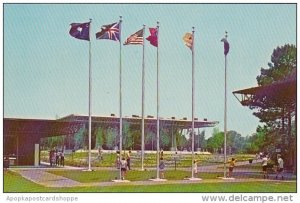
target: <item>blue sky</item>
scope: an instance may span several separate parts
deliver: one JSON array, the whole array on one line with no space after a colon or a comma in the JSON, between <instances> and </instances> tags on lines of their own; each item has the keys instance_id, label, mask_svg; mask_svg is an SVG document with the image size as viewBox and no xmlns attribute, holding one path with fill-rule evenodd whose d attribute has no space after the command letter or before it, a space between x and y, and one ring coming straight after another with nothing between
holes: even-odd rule
<instances>
[{"instance_id":1,"label":"blue sky","mask_svg":"<svg viewBox=\"0 0 300 203\"><path fill-rule=\"evenodd\" d=\"M53 119L57 116L61 117L71 114L88 115L88 41L75 39L69 35L70 23L87 22L92 17L91 33L92 55L92 115L102 115L119 114L119 42L107 40L95 40L95 33L99 31L101 26L119 21L119 15L123 15L122 34L122 44L129 35L142 28L143 24L152 27L156 27L156 21L160 22L159 58L160 62L160 115L165 118L174 116L178 118L186 117L191 118L191 51L183 44L182 37L187 32L191 32L193 25L195 29L195 60L196 96L195 113L196 117L220 122L218 128L223 131L224 107L224 62L223 45L220 41L224 36L224 31L228 31L230 47L228 58L228 130L235 130L245 136L254 133L259 122L249 109L241 105L231 92L235 90L256 86L256 76L260 74L260 67L266 67L274 48L288 43L296 45L296 4L4 4L4 16L4 117L31 118L46 118ZM141 114L141 92L142 46L136 45L122 46L123 86L123 115ZM156 49L146 41L145 54L146 75L145 108L145 115L156 115ZM212 129L206 129L209 135Z\"/></svg>"}]
</instances>

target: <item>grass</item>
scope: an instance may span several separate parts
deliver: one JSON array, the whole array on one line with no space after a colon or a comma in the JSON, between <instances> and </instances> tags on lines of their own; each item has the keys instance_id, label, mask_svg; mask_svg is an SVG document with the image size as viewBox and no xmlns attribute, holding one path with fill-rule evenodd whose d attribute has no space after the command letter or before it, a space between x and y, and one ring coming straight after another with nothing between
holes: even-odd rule
<instances>
[{"instance_id":1,"label":"grass","mask_svg":"<svg viewBox=\"0 0 300 203\"><path fill-rule=\"evenodd\" d=\"M63 188L47 188L34 183L25 179L19 175L13 172L5 171L4 174L4 192L17 192L40 193L44 192L47 193L51 192L68 193L70 192L75 193L93 192L97 193L100 192L109 193L132 192L142 192L146 193L151 192L157 192L161 193L166 192L177 192L175 193L184 192L213 193L228 192L245 192L266 193L277 192L284 193L291 192L296 193L296 182L280 182L272 184L268 182L235 183L204 183L182 184L151 185L137 186L130 185L118 186L96 187L85 187Z\"/></svg>"},{"instance_id":2,"label":"grass","mask_svg":"<svg viewBox=\"0 0 300 203\"><path fill-rule=\"evenodd\" d=\"M87 166L88 156L88 152L79 151L72 154L65 154L65 165L81 167L83 166ZM103 153L103 160L97 160L97 153L92 152L92 161L91 163L92 167L111 167L115 166L116 156L115 152L109 153L111 152ZM215 155L199 154L195 153L195 159L199 160L202 165L207 165L223 163L223 159L222 155ZM179 151L178 156L177 167L191 167L191 154L181 154ZM144 157L144 167L156 167L156 154L147 153ZM141 163L140 159L141 159L139 155L135 153L132 153L132 158L131 162L132 167L141 167ZM247 154L237 154L233 156L239 161L246 161L250 159L250 158L254 158L255 155ZM169 165L174 166L175 162L174 161L174 153L170 154L171 153L165 153L164 158ZM41 160L49 163L49 152L45 151L41 151Z\"/></svg>"},{"instance_id":3,"label":"grass","mask_svg":"<svg viewBox=\"0 0 300 203\"><path fill-rule=\"evenodd\" d=\"M82 183L95 182L108 182L115 179L119 177L119 171L104 170L100 170L89 172L86 173L79 170L67 170L69 171L61 170L50 170L46 172L65 177ZM132 181L138 181L147 180L152 178L156 178L157 174L156 175L156 171L128 171L126 175L126 179ZM169 170L165 172L165 178L169 180L182 180L186 177L190 177L191 176L191 172L190 171L174 170ZM210 179L215 178L219 176L222 176L222 173L200 173L199 177L205 179Z\"/></svg>"}]
</instances>

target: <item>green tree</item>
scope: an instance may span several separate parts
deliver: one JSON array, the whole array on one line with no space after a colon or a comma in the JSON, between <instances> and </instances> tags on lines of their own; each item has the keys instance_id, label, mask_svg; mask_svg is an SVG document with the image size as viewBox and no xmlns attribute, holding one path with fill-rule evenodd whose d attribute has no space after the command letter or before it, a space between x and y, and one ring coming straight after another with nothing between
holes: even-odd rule
<instances>
[{"instance_id":1,"label":"green tree","mask_svg":"<svg viewBox=\"0 0 300 203\"><path fill-rule=\"evenodd\" d=\"M265 135L267 139L265 141L268 146L270 152L272 147L274 152L278 145L286 156L290 158L289 162L294 162L295 158L295 153L293 152L296 146L294 140L295 135L293 132L292 119L296 117L296 90L290 88L286 88L286 90L279 95L278 93L275 99L270 96L270 94L277 89L270 89L267 95L265 94L256 94L254 97L253 102L249 105L251 109L256 109L257 111L252 113L260 119L260 121L266 123L267 131ZM271 57L271 61L268 65L268 68L261 68L261 74L257 78L258 85L261 86L271 85L285 83L296 80L297 58L297 49L295 45L286 44L286 45L274 49Z\"/></svg>"},{"instance_id":2,"label":"green tree","mask_svg":"<svg viewBox=\"0 0 300 203\"><path fill-rule=\"evenodd\" d=\"M271 58L271 62L268 63L268 68L261 68L261 74L257 78L257 82L259 86L263 86L273 84L276 82L287 80L296 76L296 65L297 67L296 58L296 54L297 50L295 45L290 45L288 44L281 47L277 47L273 52ZM275 102L273 98L270 99L263 94L261 95L255 95L254 102L249 105L251 109L256 109L259 111L252 113L259 118L261 122L265 122L271 124L277 120L282 118L283 112L285 110L294 112L295 108L294 103L289 100L295 96L288 92L280 97L281 98L276 98ZM260 100L262 102L256 102ZM294 94L296 95L296 91Z\"/></svg>"},{"instance_id":3,"label":"green tree","mask_svg":"<svg viewBox=\"0 0 300 203\"><path fill-rule=\"evenodd\" d=\"M295 45L290 45L288 44L274 49L271 57L271 62L268 63L268 68L261 68L261 75L257 76L257 81L259 86L264 85L266 85L274 83L274 82L282 80L290 76L296 68L297 64L297 50Z\"/></svg>"},{"instance_id":4,"label":"green tree","mask_svg":"<svg viewBox=\"0 0 300 203\"><path fill-rule=\"evenodd\" d=\"M163 148L165 150L169 150L171 145L170 146L171 142L170 143L171 139L169 135L168 134L166 129L162 129L164 130L161 130L160 139L160 144L161 148Z\"/></svg>"},{"instance_id":5,"label":"green tree","mask_svg":"<svg viewBox=\"0 0 300 203\"><path fill-rule=\"evenodd\" d=\"M113 128L109 128L108 130L107 128L106 135L106 145L109 149L113 149L114 147L115 146L116 146L118 142L117 137L118 137L117 134L118 134L117 130Z\"/></svg>"},{"instance_id":6,"label":"green tree","mask_svg":"<svg viewBox=\"0 0 300 203\"><path fill-rule=\"evenodd\" d=\"M96 146L94 147L102 146L104 144L103 135L103 129L100 127L99 126L96 130Z\"/></svg>"},{"instance_id":7,"label":"green tree","mask_svg":"<svg viewBox=\"0 0 300 203\"><path fill-rule=\"evenodd\" d=\"M214 150L221 148L224 146L224 133L219 131L218 128L214 128L213 130L212 137L208 138L207 142L207 146L210 151L213 152L214 152Z\"/></svg>"},{"instance_id":8,"label":"green tree","mask_svg":"<svg viewBox=\"0 0 300 203\"><path fill-rule=\"evenodd\" d=\"M83 148L84 144L84 139L85 127L82 127L76 134L75 132L74 139L74 148L76 149Z\"/></svg>"}]
</instances>

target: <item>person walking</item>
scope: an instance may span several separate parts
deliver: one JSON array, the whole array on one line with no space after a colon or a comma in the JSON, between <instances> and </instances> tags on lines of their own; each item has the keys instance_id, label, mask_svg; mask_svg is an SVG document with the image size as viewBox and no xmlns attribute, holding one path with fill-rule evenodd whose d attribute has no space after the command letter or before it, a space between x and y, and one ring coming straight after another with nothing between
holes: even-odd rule
<instances>
[{"instance_id":1,"label":"person walking","mask_svg":"<svg viewBox=\"0 0 300 203\"><path fill-rule=\"evenodd\" d=\"M49 161L51 168L52 166L52 152L53 154L52 148L49 152Z\"/></svg>"},{"instance_id":2,"label":"person walking","mask_svg":"<svg viewBox=\"0 0 300 203\"><path fill-rule=\"evenodd\" d=\"M100 145L98 148L98 157L97 155L98 160L103 160L102 149L102 148Z\"/></svg>"},{"instance_id":3,"label":"person walking","mask_svg":"<svg viewBox=\"0 0 300 203\"><path fill-rule=\"evenodd\" d=\"M126 173L127 169L127 162L124 156L123 158L122 156L122 160L120 161L121 169L121 179L124 180L125 178Z\"/></svg>"},{"instance_id":4,"label":"person walking","mask_svg":"<svg viewBox=\"0 0 300 203\"><path fill-rule=\"evenodd\" d=\"M281 177L282 181L284 179L283 175L284 165L283 167L284 163L284 162L280 154L277 155L277 160L278 164L276 174L276 180L281 173Z\"/></svg>"},{"instance_id":5,"label":"person walking","mask_svg":"<svg viewBox=\"0 0 300 203\"><path fill-rule=\"evenodd\" d=\"M164 151L162 150L164 149L161 149L160 154L160 158L163 158Z\"/></svg>"},{"instance_id":6,"label":"person walking","mask_svg":"<svg viewBox=\"0 0 300 203\"><path fill-rule=\"evenodd\" d=\"M193 168L195 176L196 175L198 174L198 163L201 161L198 160L194 160Z\"/></svg>"},{"instance_id":7,"label":"person walking","mask_svg":"<svg viewBox=\"0 0 300 203\"><path fill-rule=\"evenodd\" d=\"M54 152L55 156L55 165L58 166L59 166L59 152L57 148L55 148L55 154Z\"/></svg>"},{"instance_id":8,"label":"person walking","mask_svg":"<svg viewBox=\"0 0 300 203\"><path fill-rule=\"evenodd\" d=\"M160 179L164 179L165 175L164 177L165 164L164 160L161 156L160 160L159 165Z\"/></svg>"},{"instance_id":9,"label":"person walking","mask_svg":"<svg viewBox=\"0 0 300 203\"><path fill-rule=\"evenodd\" d=\"M128 170L131 170L131 164L130 166L131 161L130 163L131 157L131 150L128 150L130 151L126 153L126 158Z\"/></svg>"},{"instance_id":10,"label":"person walking","mask_svg":"<svg viewBox=\"0 0 300 203\"><path fill-rule=\"evenodd\" d=\"M115 164L117 169L120 169L120 153L118 150L116 153L116 159Z\"/></svg>"},{"instance_id":11,"label":"person walking","mask_svg":"<svg viewBox=\"0 0 300 203\"><path fill-rule=\"evenodd\" d=\"M63 148L60 154L60 165L64 167L64 150Z\"/></svg>"},{"instance_id":12,"label":"person walking","mask_svg":"<svg viewBox=\"0 0 300 203\"><path fill-rule=\"evenodd\" d=\"M229 164L229 172L228 177L231 178L234 176L231 174L233 174L233 170L235 166L236 160L237 159L233 158L228 162Z\"/></svg>"},{"instance_id":13,"label":"person walking","mask_svg":"<svg viewBox=\"0 0 300 203\"><path fill-rule=\"evenodd\" d=\"M269 177L268 174L267 168L269 159L268 155L265 155L262 159L262 168L264 176L264 180L265 179Z\"/></svg>"}]
</instances>

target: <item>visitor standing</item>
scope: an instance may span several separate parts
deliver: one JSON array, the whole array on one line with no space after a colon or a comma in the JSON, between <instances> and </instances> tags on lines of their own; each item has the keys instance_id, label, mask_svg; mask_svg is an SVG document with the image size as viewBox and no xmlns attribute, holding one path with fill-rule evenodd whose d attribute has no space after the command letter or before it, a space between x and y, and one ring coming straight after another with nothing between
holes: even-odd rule
<instances>
[{"instance_id":1,"label":"visitor standing","mask_svg":"<svg viewBox=\"0 0 300 203\"><path fill-rule=\"evenodd\" d=\"M160 179L164 179L165 175L164 177L165 166L165 163L163 158L161 156L160 160L159 165Z\"/></svg>"},{"instance_id":2,"label":"visitor standing","mask_svg":"<svg viewBox=\"0 0 300 203\"><path fill-rule=\"evenodd\" d=\"M229 172L228 177L232 178L233 176L232 177L233 171L233 170L235 166L236 159L234 158L232 158L229 162Z\"/></svg>"},{"instance_id":3,"label":"visitor standing","mask_svg":"<svg viewBox=\"0 0 300 203\"><path fill-rule=\"evenodd\" d=\"M277 166L276 178L276 180L281 173L281 177L282 181L284 179L283 174L284 166L284 162L280 154L277 155L278 168Z\"/></svg>"},{"instance_id":4,"label":"visitor standing","mask_svg":"<svg viewBox=\"0 0 300 203\"><path fill-rule=\"evenodd\" d=\"M126 158L128 170L131 170L131 164L130 166L131 161L130 163L131 159L131 150L128 150L130 151L126 153Z\"/></svg>"},{"instance_id":5,"label":"visitor standing","mask_svg":"<svg viewBox=\"0 0 300 203\"><path fill-rule=\"evenodd\" d=\"M267 168L269 159L268 155L265 155L262 159L262 167L264 176L264 180L266 178L268 178L268 173Z\"/></svg>"},{"instance_id":6,"label":"visitor standing","mask_svg":"<svg viewBox=\"0 0 300 203\"><path fill-rule=\"evenodd\" d=\"M198 163L201 161L198 160L194 160L193 168L195 176L196 175L198 174Z\"/></svg>"},{"instance_id":7,"label":"visitor standing","mask_svg":"<svg viewBox=\"0 0 300 203\"><path fill-rule=\"evenodd\" d=\"M126 173L127 169L127 162L125 158L126 157L122 157L122 159L120 163L121 167L121 179L124 180L125 178Z\"/></svg>"}]
</instances>

